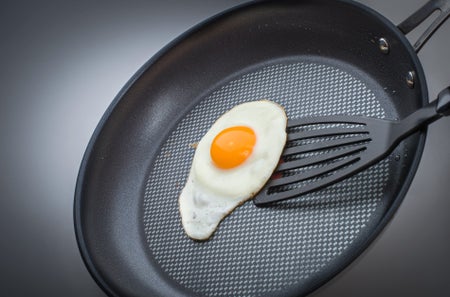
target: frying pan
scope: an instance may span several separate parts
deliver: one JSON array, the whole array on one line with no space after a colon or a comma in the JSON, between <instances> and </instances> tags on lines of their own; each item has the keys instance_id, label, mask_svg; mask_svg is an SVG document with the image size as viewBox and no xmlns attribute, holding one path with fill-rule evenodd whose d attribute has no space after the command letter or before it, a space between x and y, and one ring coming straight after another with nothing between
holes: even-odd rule
<instances>
[{"instance_id":1,"label":"frying pan","mask_svg":"<svg viewBox=\"0 0 450 297\"><path fill-rule=\"evenodd\" d=\"M74 217L77 242L85 263L96 282L111 296L304 296L330 279L355 259L379 233L397 210L415 174L424 147L425 129L402 141L389 157L355 176L328 188L269 207L259 208L249 202L240 207L222 222L212 239L205 242L194 242L184 234L179 217L177 199L188 173L194 150L191 145L199 140L218 116L240 102L270 98L284 106L289 118L317 115L347 114L399 120L428 102L427 84L416 53L449 14L449 1L431 1L397 27L377 12L353 1L306 0L252 2L221 13L190 30L164 48L135 74L116 97L101 120L88 146L80 168L74 199ZM442 13L413 47L404 36L438 8Z\"/></svg>"}]
</instances>

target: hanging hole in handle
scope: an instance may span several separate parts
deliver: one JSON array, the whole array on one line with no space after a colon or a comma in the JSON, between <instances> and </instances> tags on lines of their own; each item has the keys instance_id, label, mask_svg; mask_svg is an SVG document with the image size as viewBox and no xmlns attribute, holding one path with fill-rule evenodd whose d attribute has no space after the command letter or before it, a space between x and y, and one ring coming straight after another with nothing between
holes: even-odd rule
<instances>
[{"instance_id":1,"label":"hanging hole in handle","mask_svg":"<svg viewBox=\"0 0 450 297\"><path fill-rule=\"evenodd\" d=\"M413 46L416 52L419 52L416 48L416 44L419 40L421 36L433 23L441 13L439 10L435 10L437 11L432 12L430 16L427 17L427 18L411 31L407 34L407 37ZM422 48L424 44L422 44L421 47Z\"/></svg>"},{"instance_id":2,"label":"hanging hole in handle","mask_svg":"<svg viewBox=\"0 0 450 297\"><path fill-rule=\"evenodd\" d=\"M409 33L416 29L422 29L422 26L424 26L423 32L417 39L413 46L415 51L418 52L433 34L447 19L450 15L450 0L431 0L424 5L404 21L397 27L405 34Z\"/></svg>"}]
</instances>

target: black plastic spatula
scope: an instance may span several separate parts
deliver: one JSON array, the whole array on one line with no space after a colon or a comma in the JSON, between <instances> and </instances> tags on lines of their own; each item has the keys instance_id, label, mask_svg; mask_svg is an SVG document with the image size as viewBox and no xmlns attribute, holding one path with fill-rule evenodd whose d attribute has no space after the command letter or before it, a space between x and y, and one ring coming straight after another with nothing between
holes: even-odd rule
<instances>
[{"instance_id":1,"label":"black plastic spatula","mask_svg":"<svg viewBox=\"0 0 450 297\"><path fill-rule=\"evenodd\" d=\"M333 116L322 116L289 120L288 125L288 139L279 164L270 180L253 200L256 206L297 197L329 186L358 173L388 156L402 140L422 128L442 117L450 115L450 87L445 89L439 94L437 99L400 121L394 121L358 116L337 115Z\"/></svg>"}]
</instances>

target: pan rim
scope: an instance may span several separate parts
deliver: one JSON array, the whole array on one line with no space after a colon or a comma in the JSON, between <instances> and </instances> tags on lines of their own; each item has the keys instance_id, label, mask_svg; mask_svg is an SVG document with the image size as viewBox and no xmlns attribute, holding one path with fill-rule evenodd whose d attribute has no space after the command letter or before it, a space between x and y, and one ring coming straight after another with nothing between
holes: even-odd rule
<instances>
[{"instance_id":1,"label":"pan rim","mask_svg":"<svg viewBox=\"0 0 450 297\"><path fill-rule=\"evenodd\" d=\"M137 70L135 74L129 79L114 98L104 113L96 127L88 143L81 162L76 181L75 188L73 208L73 219L76 242L83 261L90 274L99 287L109 296L119 296L104 279L101 272L94 265L91 254L84 238L82 223L82 205L84 182L88 164L93 155L93 149L98 138L108 119L117 105L124 95L142 75L147 70L165 54L178 44L189 37L198 30L203 28L214 22L218 19L243 8L255 5L255 1L251 1L230 8L218 13L195 25L174 39L161 49ZM377 237L390 221L405 197L417 171L423 152L425 144L427 130L426 128L419 133L417 152L411 166L410 173L406 176L405 181L392 205L385 214L382 219L365 242L359 248L355 253L352 261L339 261L343 262L336 265L337 268L329 277L313 284L307 294L312 292L333 278L357 259ZM413 64L417 71L417 76L422 92L421 104L423 105L428 102L428 90L424 72L420 61L413 47L402 32L388 19L373 9L358 2L350 0L338 0L339 2L348 3L362 11L371 14L394 33L405 46L410 55ZM269 0L261 2L271 2Z\"/></svg>"}]
</instances>

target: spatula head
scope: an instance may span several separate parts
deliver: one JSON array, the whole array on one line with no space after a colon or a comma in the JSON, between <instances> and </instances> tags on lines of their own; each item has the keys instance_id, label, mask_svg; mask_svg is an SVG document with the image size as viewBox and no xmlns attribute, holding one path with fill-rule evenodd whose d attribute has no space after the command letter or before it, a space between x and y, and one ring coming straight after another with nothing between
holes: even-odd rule
<instances>
[{"instance_id":1,"label":"spatula head","mask_svg":"<svg viewBox=\"0 0 450 297\"><path fill-rule=\"evenodd\" d=\"M380 156L380 146L377 141L383 141L383 135L387 134L392 122L373 118L349 116L321 116L288 121L288 139L279 164L272 177L266 185L254 199L255 205L262 205L296 197L311 192L316 191L340 181L363 170L378 160Z\"/></svg>"}]
</instances>

